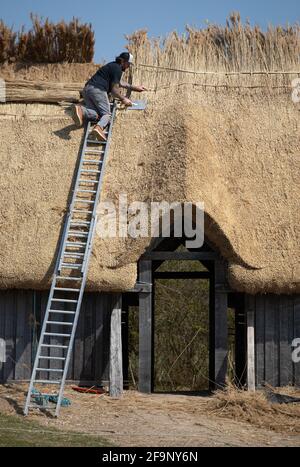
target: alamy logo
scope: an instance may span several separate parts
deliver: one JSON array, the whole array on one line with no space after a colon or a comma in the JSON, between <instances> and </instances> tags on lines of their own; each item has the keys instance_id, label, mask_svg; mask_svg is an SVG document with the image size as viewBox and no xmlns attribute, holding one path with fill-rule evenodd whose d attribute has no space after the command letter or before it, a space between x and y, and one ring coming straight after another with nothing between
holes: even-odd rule
<instances>
[{"instance_id":1,"label":"alamy logo","mask_svg":"<svg viewBox=\"0 0 300 467\"><path fill-rule=\"evenodd\" d=\"M297 78L292 81L292 89L293 87L292 94L292 101L295 103L300 103L300 78Z\"/></svg>"},{"instance_id":2,"label":"alamy logo","mask_svg":"<svg viewBox=\"0 0 300 467\"><path fill-rule=\"evenodd\" d=\"M293 352L292 353L292 361L295 363L300 363L300 338L295 338L292 342L292 347L295 348Z\"/></svg>"},{"instance_id":3,"label":"alamy logo","mask_svg":"<svg viewBox=\"0 0 300 467\"><path fill-rule=\"evenodd\" d=\"M113 201L108 201L100 202L97 209L97 222L96 231L98 236L102 238L124 238L171 237L169 236L180 237L185 236L186 240L185 245L188 248L200 248L204 242L204 204L201 202L194 203L186 202L182 203L178 202L169 203L166 201L148 203L139 201L128 203L127 195L124 193L119 195L118 207Z\"/></svg>"},{"instance_id":4,"label":"alamy logo","mask_svg":"<svg viewBox=\"0 0 300 467\"><path fill-rule=\"evenodd\" d=\"M4 339L0 338L0 363L5 363L6 361L6 343Z\"/></svg>"},{"instance_id":5,"label":"alamy logo","mask_svg":"<svg viewBox=\"0 0 300 467\"><path fill-rule=\"evenodd\" d=\"M5 103L6 101L6 86L5 82L1 77L0 80L0 103Z\"/></svg>"}]
</instances>

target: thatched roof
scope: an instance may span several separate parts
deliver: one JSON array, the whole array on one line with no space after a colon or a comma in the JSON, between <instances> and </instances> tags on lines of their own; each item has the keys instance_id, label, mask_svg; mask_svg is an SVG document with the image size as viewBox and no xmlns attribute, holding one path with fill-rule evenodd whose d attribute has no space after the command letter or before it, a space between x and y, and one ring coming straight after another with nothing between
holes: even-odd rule
<instances>
[{"instance_id":1,"label":"thatched roof","mask_svg":"<svg viewBox=\"0 0 300 467\"><path fill-rule=\"evenodd\" d=\"M231 285L237 291L287 293L300 293L299 232L300 121L299 106L291 100L291 80L300 75L300 65L285 54L267 64L265 54L252 63L249 57L244 63L231 65L212 54L210 63L200 52L196 57L191 45L177 38L171 51L170 44L156 52L144 35L138 44L130 43L139 64L134 81L144 83L151 90L147 93L148 107L145 112L118 112L105 179L102 199L117 200L119 193L127 193L129 201L204 201L206 214L206 236L229 263L228 278ZM75 131L69 116L65 115L63 107L51 104L36 104L8 103L0 106L1 134L0 161L1 165L0 242L0 287L23 287L44 288L49 284L81 140L82 130ZM131 288L136 283L136 262L149 244L151 239L95 239L87 288L102 290L123 290ZM174 72L162 67L205 71L205 74ZM80 65L81 82L85 81L89 72L84 73L84 65ZM142 65L158 65L163 68L148 68ZM69 75L66 82L73 81Z\"/></svg>"}]
</instances>

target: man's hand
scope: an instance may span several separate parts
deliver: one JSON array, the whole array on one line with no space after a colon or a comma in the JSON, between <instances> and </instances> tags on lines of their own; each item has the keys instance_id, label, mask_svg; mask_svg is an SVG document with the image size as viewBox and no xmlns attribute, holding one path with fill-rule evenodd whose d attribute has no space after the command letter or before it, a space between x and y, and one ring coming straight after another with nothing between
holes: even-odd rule
<instances>
[{"instance_id":1,"label":"man's hand","mask_svg":"<svg viewBox=\"0 0 300 467\"><path fill-rule=\"evenodd\" d=\"M129 99L125 97L122 99L122 103L127 107L128 105L128 107L133 105L132 101Z\"/></svg>"},{"instance_id":2,"label":"man's hand","mask_svg":"<svg viewBox=\"0 0 300 467\"><path fill-rule=\"evenodd\" d=\"M132 90L136 92L142 92L147 91L147 88L141 85L139 86L132 86Z\"/></svg>"}]
</instances>

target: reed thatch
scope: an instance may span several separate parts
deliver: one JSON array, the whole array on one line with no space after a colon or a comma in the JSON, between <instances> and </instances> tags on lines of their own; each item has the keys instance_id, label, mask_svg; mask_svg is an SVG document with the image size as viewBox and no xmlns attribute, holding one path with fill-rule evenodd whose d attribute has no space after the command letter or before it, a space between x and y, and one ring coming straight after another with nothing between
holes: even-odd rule
<instances>
[{"instance_id":1,"label":"reed thatch","mask_svg":"<svg viewBox=\"0 0 300 467\"><path fill-rule=\"evenodd\" d=\"M95 39L91 24L81 24L78 18L74 18L68 23L62 20L57 23L53 23L47 18L44 20L36 15L31 14L32 28L26 33L23 26L19 32L14 31L9 27L0 19L0 63L12 61L42 63L57 63L61 62L88 63L93 60Z\"/></svg>"},{"instance_id":2,"label":"reed thatch","mask_svg":"<svg viewBox=\"0 0 300 467\"><path fill-rule=\"evenodd\" d=\"M204 201L206 214L206 235L229 263L228 278L233 289L253 293L300 293L299 234L300 215L298 207L300 166L299 151L299 106L291 99L291 80L300 76L299 51L299 31L283 33L277 27L265 35L264 48L257 48L263 39L256 29L237 24L221 31L228 41L226 61L215 42L216 33L192 31L184 38L174 34L167 38L163 46L148 39L144 31L130 38L129 47L135 54L137 64L134 80L149 87L147 111L143 112L118 112L104 184L102 199L117 200L119 193L127 193L129 201ZM78 154L82 130L76 130L61 106L46 104L19 104L1 104L0 111L2 144L0 149L1 173L0 237L2 246L0 253L0 286L45 288L49 283ZM97 239L94 245L87 288L102 290L123 290L131 288L135 283L137 262L151 239ZM180 68L194 73L175 72L165 68Z\"/></svg>"}]
</instances>

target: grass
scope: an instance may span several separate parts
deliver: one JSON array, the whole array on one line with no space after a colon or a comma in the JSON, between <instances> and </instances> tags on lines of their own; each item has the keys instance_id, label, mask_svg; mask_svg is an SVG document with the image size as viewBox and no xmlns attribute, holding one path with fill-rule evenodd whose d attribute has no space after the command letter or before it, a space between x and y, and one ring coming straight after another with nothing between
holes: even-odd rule
<instances>
[{"instance_id":1,"label":"grass","mask_svg":"<svg viewBox=\"0 0 300 467\"><path fill-rule=\"evenodd\" d=\"M102 447L113 445L103 438L86 434L69 432L64 432L51 428L46 428L37 423L22 417L0 414L0 447Z\"/></svg>"}]
</instances>

